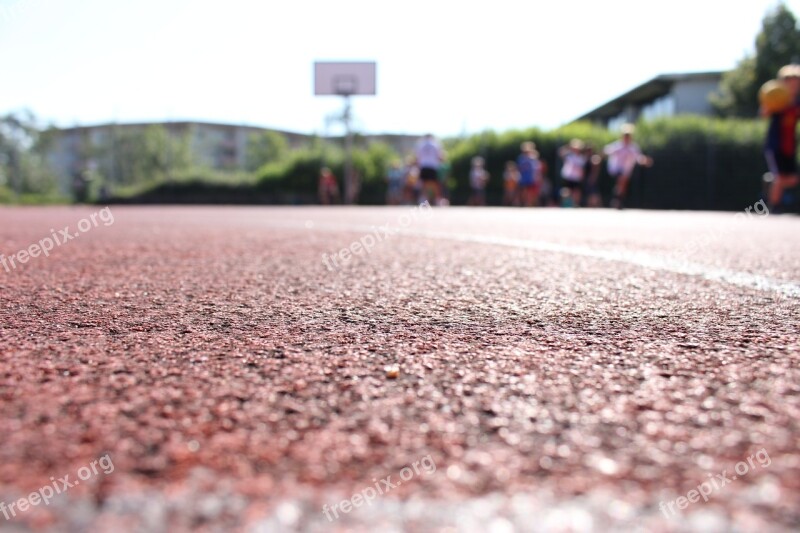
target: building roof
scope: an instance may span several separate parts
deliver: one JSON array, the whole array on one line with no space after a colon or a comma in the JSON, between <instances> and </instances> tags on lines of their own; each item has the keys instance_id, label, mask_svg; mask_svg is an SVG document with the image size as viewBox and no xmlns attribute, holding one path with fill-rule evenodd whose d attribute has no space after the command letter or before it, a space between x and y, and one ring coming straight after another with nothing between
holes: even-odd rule
<instances>
[{"instance_id":1,"label":"building roof","mask_svg":"<svg viewBox=\"0 0 800 533\"><path fill-rule=\"evenodd\" d=\"M260 131L272 131L291 136L307 136L307 134L246 124L212 122L199 120L172 120L168 121L136 122L112 122L64 127L55 127L54 129L65 132L74 131L80 131L104 128L118 127L125 128L142 128L155 125L159 126L168 127L183 128L191 126L203 126L221 128L242 128L247 130Z\"/></svg>"},{"instance_id":2,"label":"building roof","mask_svg":"<svg viewBox=\"0 0 800 533\"><path fill-rule=\"evenodd\" d=\"M315 132L305 133L241 123L225 123L196 120L171 120L169 121L135 122L110 122L71 126L63 127L53 126L53 129L62 132L79 132L95 129L116 127L125 128L143 128L154 125L166 127L181 128L193 126L203 126L219 128L240 128L253 131L269 131L279 133L291 137L311 137L319 134ZM389 132L371 133L360 132L358 135L369 138L391 139L421 138L422 134L393 133ZM343 135L325 135L330 138L343 138Z\"/></svg>"},{"instance_id":3,"label":"building roof","mask_svg":"<svg viewBox=\"0 0 800 533\"><path fill-rule=\"evenodd\" d=\"M676 82L687 81L702 81L706 80L715 81L721 80L723 71L711 71L707 72L663 74L656 77L611 100L576 119L576 121L610 119L617 116L624 111L626 107L630 105L641 106L653 101L658 98L668 94Z\"/></svg>"}]
</instances>

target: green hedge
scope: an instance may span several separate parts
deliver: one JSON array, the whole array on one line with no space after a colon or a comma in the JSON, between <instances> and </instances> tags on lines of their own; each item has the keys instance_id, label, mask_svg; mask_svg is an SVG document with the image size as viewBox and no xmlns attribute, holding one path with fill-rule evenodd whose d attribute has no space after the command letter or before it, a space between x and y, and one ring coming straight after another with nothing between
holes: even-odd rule
<instances>
[{"instance_id":1,"label":"green hedge","mask_svg":"<svg viewBox=\"0 0 800 533\"><path fill-rule=\"evenodd\" d=\"M639 143L656 160L653 167L641 172L631 196L638 206L648 208L741 210L757 201L761 195L763 174L767 171L763 150L766 120L714 119L688 116L642 123L637 132Z\"/></svg>"},{"instance_id":2,"label":"green hedge","mask_svg":"<svg viewBox=\"0 0 800 533\"><path fill-rule=\"evenodd\" d=\"M4 186L0 186L0 205L61 205L70 203L70 199L54 192L44 193L24 193L17 195L10 189Z\"/></svg>"},{"instance_id":3,"label":"green hedge","mask_svg":"<svg viewBox=\"0 0 800 533\"><path fill-rule=\"evenodd\" d=\"M694 116L681 116L637 124L636 140L645 153L654 157L655 165L649 169L638 168L633 177L627 203L629 207L676 209L741 210L753 204L761 197L762 177L766 170L762 148L766 127L765 120L714 119ZM321 141L308 148L295 150L279 161L267 164L248 179L239 178L235 184L223 179L208 180L206 176L187 177L177 182L159 184L123 201L163 201L187 203L315 203L317 199L317 182L321 166L330 167L341 183L344 161L342 146ZM468 177L471 157L482 155L492 176L487 189L488 203L499 205L502 198L502 175L506 161L517 159L522 141L533 140L549 169L549 176L558 189L561 162L557 154L558 148L573 138L579 138L598 149L617 138L617 134L588 123L575 123L546 132L536 128L498 133L488 131L465 138L446 140L450 165L451 201L455 204L464 204L469 194ZM354 150L354 165L363 180L359 202L363 204L384 204L386 186L384 179L389 163L407 154L397 154L384 144L377 143ZM600 188L608 195L613 185L603 165Z\"/></svg>"},{"instance_id":4,"label":"green hedge","mask_svg":"<svg viewBox=\"0 0 800 533\"><path fill-rule=\"evenodd\" d=\"M342 179L344 175L344 151L339 147L330 143L310 148L293 151L285 160L264 165L258 172L258 188L273 195L288 194L312 202L316 201L318 181L321 167L329 167L336 176L343 193ZM368 147L355 149L353 153L353 166L361 178L360 204L380 204L384 202L385 194L385 174L391 162L400 158L390 147L382 143L372 143Z\"/></svg>"}]
</instances>

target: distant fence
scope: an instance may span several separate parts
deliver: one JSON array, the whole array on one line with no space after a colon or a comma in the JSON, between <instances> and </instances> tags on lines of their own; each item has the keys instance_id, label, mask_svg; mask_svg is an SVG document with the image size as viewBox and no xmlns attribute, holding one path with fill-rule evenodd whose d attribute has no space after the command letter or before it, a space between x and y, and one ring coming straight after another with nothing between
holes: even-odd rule
<instances>
[{"instance_id":1,"label":"distant fence","mask_svg":"<svg viewBox=\"0 0 800 533\"><path fill-rule=\"evenodd\" d=\"M646 154L654 157L655 163L651 168L637 168L632 179L627 202L628 207L658 209L740 210L758 200L762 191L762 177L767 170L762 149L766 125L764 120L725 120L686 116L638 124L635 140ZM492 178L487 190L489 203L501 204L503 191L502 176L505 162L516 159L521 141L533 140L549 169L548 174L557 190L560 180L561 161L557 154L558 148L575 136L593 145L597 151L617 137L613 132L587 124L574 124L549 132L534 130L501 134L486 133L464 140L453 148L452 169L457 184L453 199L458 203L469 195L468 175L471 157L482 154ZM600 177L600 187L607 198L614 184L607 173L604 162Z\"/></svg>"}]
</instances>

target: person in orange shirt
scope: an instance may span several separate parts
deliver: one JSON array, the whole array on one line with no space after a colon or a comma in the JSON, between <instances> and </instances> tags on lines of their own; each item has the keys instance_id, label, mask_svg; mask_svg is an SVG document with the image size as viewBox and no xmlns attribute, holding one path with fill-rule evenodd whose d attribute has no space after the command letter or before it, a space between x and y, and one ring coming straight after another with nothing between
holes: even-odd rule
<instances>
[{"instance_id":1,"label":"person in orange shirt","mask_svg":"<svg viewBox=\"0 0 800 533\"><path fill-rule=\"evenodd\" d=\"M800 92L800 65L787 65L779 70L778 79L782 81L790 93L791 102L788 107L780 111L769 114L762 108L762 115L768 116L770 121L768 128L765 146L765 155L773 179L768 196L769 209L773 209L780 206L785 190L798 186L798 174L796 145L797 141L796 134L797 121L800 116L800 104L798 100Z\"/></svg>"}]
</instances>

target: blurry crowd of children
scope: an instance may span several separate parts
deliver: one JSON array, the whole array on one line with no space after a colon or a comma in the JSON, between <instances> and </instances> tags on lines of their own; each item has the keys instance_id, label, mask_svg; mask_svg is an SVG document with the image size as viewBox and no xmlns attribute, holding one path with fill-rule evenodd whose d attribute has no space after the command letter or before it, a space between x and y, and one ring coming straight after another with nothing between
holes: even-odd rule
<instances>
[{"instance_id":1,"label":"blurry crowd of children","mask_svg":"<svg viewBox=\"0 0 800 533\"><path fill-rule=\"evenodd\" d=\"M503 174L503 205L523 207L547 206L578 207L601 207L603 203L599 183L602 162L606 157L608 174L614 182L612 195L609 203L611 207L622 208L633 171L637 165L652 166L652 159L645 155L633 140L634 126L627 124L621 128L621 138L597 152L594 147L575 138L557 151L561 164L559 180L550 179L547 163L541 159L533 141L522 142L517 160L506 162ZM386 203L390 205L412 205L427 200L434 205L449 205L449 192L445 182L449 169L441 144L430 133L420 141L413 155L409 156L404 165L399 162L392 163L386 174L387 188ZM467 205L476 206L487 205L486 188L492 178L486 169L484 157L476 156L472 158L468 177L470 192ZM320 176L320 200L322 204L337 203L339 196L336 181L329 169L323 169Z\"/></svg>"}]
</instances>

